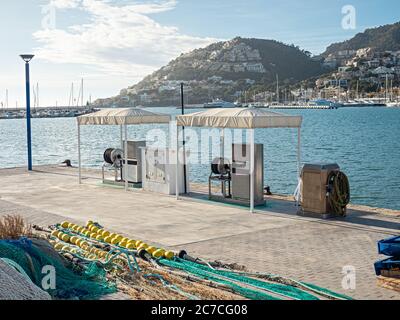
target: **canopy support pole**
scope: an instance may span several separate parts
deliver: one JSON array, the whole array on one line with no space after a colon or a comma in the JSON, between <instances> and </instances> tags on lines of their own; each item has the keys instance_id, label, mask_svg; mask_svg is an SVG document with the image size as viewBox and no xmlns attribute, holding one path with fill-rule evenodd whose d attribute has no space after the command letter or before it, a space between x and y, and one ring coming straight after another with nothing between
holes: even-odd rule
<instances>
[{"instance_id":1,"label":"canopy support pole","mask_svg":"<svg viewBox=\"0 0 400 320\"><path fill-rule=\"evenodd\" d=\"M176 200L179 200L179 127L177 124L176 131L176 138L177 136L176 143L176 173L175 171L176 177L176 184L175 182L176 190Z\"/></svg>"},{"instance_id":2,"label":"canopy support pole","mask_svg":"<svg viewBox=\"0 0 400 320\"><path fill-rule=\"evenodd\" d=\"M123 125L120 125L120 145L122 149L124 149L123 134Z\"/></svg>"},{"instance_id":3,"label":"canopy support pole","mask_svg":"<svg viewBox=\"0 0 400 320\"><path fill-rule=\"evenodd\" d=\"M127 124L125 124L124 128L125 134L124 151L125 165L123 169L125 174L124 173L125 179L124 177L125 183L125 191L128 191L129 186L128 177L128 135Z\"/></svg>"},{"instance_id":4,"label":"canopy support pole","mask_svg":"<svg viewBox=\"0 0 400 320\"><path fill-rule=\"evenodd\" d=\"M224 128L221 128L220 131L220 154L221 158L225 158L225 137Z\"/></svg>"},{"instance_id":5,"label":"canopy support pole","mask_svg":"<svg viewBox=\"0 0 400 320\"><path fill-rule=\"evenodd\" d=\"M82 177L81 160L81 128L79 122L78 124L78 164L79 168L78 173L79 184L82 184Z\"/></svg>"},{"instance_id":6,"label":"canopy support pole","mask_svg":"<svg viewBox=\"0 0 400 320\"><path fill-rule=\"evenodd\" d=\"M254 191L255 175L254 177L255 171L255 144L254 133L254 129L250 129L249 131L250 137L250 213L254 213L254 206L255 198Z\"/></svg>"},{"instance_id":7,"label":"canopy support pole","mask_svg":"<svg viewBox=\"0 0 400 320\"><path fill-rule=\"evenodd\" d=\"M301 129L299 126L298 131L298 140L297 153L298 169L298 177L302 176L301 175Z\"/></svg>"}]
</instances>

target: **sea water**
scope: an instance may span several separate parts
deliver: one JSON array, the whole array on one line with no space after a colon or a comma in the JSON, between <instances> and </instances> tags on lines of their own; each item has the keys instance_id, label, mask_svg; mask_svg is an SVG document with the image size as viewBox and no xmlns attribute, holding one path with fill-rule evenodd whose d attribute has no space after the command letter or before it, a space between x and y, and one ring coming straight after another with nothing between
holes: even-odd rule
<instances>
[{"instance_id":1,"label":"sea water","mask_svg":"<svg viewBox=\"0 0 400 320\"><path fill-rule=\"evenodd\" d=\"M349 176L351 187L352 203L395 209L400 209L400 108L389 108L369 107L367 108L343 108L335 110L284 110L285 113L303 116L302 138L302 163L338 163L343 171ZM297 186L297 129L261 129L256 131L256 142L264 144L265 170L265 185L270 186L273 193L292 194ZM32 119L33 153L34 165L56 164L70 158L77 165L77 126L75 118L59 118L57 119ZM26 166L26 122L22 119L17 120L0 120L0 168ZM83 165L89 167L100 167L103 161L103 154L106 148L120 146L120 128L111 126L98 126L94 127L82 127L82 155ZM207 162L190 165L190 180L196 182L207 183L210 172L210 166ZM134 139L144 139L150 129L160 129L168 133L168 125L146 125L129 127L129 138ZM155 108L151 111L177 114L181 111L174 108ZM199 111L191 109L186 112Z\"/></svg>"}]
</instances>

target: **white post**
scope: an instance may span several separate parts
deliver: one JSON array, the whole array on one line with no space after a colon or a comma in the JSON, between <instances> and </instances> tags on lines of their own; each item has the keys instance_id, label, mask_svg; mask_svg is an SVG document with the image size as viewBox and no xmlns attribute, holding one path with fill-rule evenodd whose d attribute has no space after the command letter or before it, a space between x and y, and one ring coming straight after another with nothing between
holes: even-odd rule
<instances>
[{"instance_id":1,"label":"white post","mask_svg":"<svg viewBox=\"0 0 400 320\"><path fill-rule=\"evenodd\" d=\"M254 177L255 171L255 144L254 133L254 129L250 129L250 179L250 213L254 212L254 191L255 175Z\"/></svg>"},{"instance_id":2,"label":"white post","mask_svg":"<svg viewBox=\"0 0 400 320\"><path fill-rule=\"evenodd\" d=\"M120 125L120 143L121 149L124 149L123 134L123 125Z\"/></svg>"},{"instance_id":3,"label":"white post","mask_svg":"<svg viewBox=\"0 0 400 320\"><path fill-rule=\"evenodd\" d=\"M220 130L220 145L221 143L220 150L220 154L221 158L224 158L225 156L225 141L224 128L223 128L221 129Z\"/></svg>"},{"instance_id":4,"label":"white post","mask_svg":"<svg viewBox=\"0 0 400 320\"><path fill-rule=\"evenodd\" d=\"M298 176L300 179L301 173L301 127L299 127L298 130L298 143L297 150L298 172Z\"/></svg>"},{"instance_id":5,"label":"white post","mask_svg":"<svg viewBox=\"0 0 400 320\"><path fill-rule=\"evenodd\" d=\"M78 165L79 167L78 172L79 184L82 184L82 178L81 161L81 130L79 122L78 124Z\"/></svg>"},{"instance_id":6,"label":"white post","mask_svg":"<svg viewBox=\"0 0 400 320\"><path fill-rule=\"evenodd\" d=\"M176 199L179 200L179 169L180 171L179 164L179 127L177 124L176 130L176 134L177 138L176 143Z\"/></svg>"},{"instance_id":7,"label":"white post","mask_svg":"<svg viewBox=\"0 0 400 320\"><path fill-rule=\"evenodd\" d=\"M125 142L124 149L125 167L123 168L125 175L125 191L128 191L129 186L128 177L128 134L127 125L126 123L124 127L125 133Z\"/></svg>"}]
</instances>

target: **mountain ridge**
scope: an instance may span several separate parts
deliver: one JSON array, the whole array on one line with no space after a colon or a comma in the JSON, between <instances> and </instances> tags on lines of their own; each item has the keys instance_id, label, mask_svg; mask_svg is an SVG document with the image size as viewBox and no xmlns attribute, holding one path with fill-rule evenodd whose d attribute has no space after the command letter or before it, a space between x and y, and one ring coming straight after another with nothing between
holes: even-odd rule
<instances>
[{"instance_id":1,"label":"mountain ridge","mask_svg":"<svg viewBox=\"0 0 400 320\"><path fill-rule=\"evenodd\" d=\"M165 66L147 76L140 82L121 91L118 96L107 99L100 99L95 102L95 106L179 105L180 99L180 83L184 81L186 94L191 103L203 103L214 98L221 98L230 102L245 97L249 91L275 91L277 76L280 84L290 87L312 84L323 75L330 75L344 61L349 58L359 49L370 48L377 51L400 50L400 22L367 29L348 40L329 45L324 53L318 56L312 57L310 52L301 49L294 45L290 45L274 40L237 37L231 40L217 42L181 55L171 61ZM339 54L347 50L346 55Z\"/></svg>"},{"instance_id":2,"label":"mountain ridge","mask_svg":"<svg viewBox=\"0 0 400 320\"><path fill-rule=\"evenodd\" d=\"M395 51L400 50L400 22L396 22L396 23L380 26L373 28L369 28L357 34L352 38L348 40L341 42L331 44L321 56L326 57L330 54L336 52L343 50L356 50L368 47L375 49L373 50L382 51L391 50Z\"/></svg>"},{"instance_id":3,"label":"mountain ridge","mask_svg":"<svg viewBox=\"0 0 400 320\"><path fill-rule=\"evenodd\" d=\"M166 65L145 78L137 84L122 90L120 95L125 98L120 104L126 103L126 99L137 104L149 104L148 97L142 98L145 90L152 98L152 102L158 103L169 102L164 100L165 92L173 93L176 97L176 81L189 83L194 94L194 102L200 102L217 96L226 99L233 94L247 89L255 83L266 85L275 81L277 74L281 82L294 83L326 72L319 62L312 59L310 53L293 45L289 45L273 40L237 37L231 40L216 42L204 48L200 48L181 55ZM108 104L109 100L99 100L100 104Z\"/></svg>"}]
</instances>

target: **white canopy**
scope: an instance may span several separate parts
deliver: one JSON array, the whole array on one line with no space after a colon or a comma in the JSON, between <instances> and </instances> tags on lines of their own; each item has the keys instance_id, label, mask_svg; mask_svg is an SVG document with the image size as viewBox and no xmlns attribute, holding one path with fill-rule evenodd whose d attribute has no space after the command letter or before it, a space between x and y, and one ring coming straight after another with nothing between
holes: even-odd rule
<instances>
[{"instance_id":1,"label":"white canopy","mask_svg":"<svg viewBox=\"0 0 400 320\"><path fill-rule=\"evenodd\" d=\"M81 149L81 125L119 125L121 130L121 148L125 150L124 160L126 167L128 164L128 132L127 128L129 125L152 124L160 124L169 123L171 120L171 116L169 115L155 113L136 108L115 108L111 109L104 109L94 113L81 116L77 118L78 128L78 150L79 172L79 183L82 184L82 172ZM125 189L128 190L128 182L125 178ZM123 139L123 135L125 135L125 139Z\"/></svg>"},{"instance_id":2,"label":"white canopy","mask_svg":"<svg viewBox=\"0 0 400 320\"><path fill-rule=\"evenodd\" d=\"M298 168L300 176L301 154L301 135L302 117L283 114L269 111L257 108L217 108L186 115L177 116L177 142L176 149L179 150L179 127L204 127L219 128L221 131L221 145L224 146L223 137L223 131L225 128L234 129L245 129L249 131L250 146L250 212L254 212L254 184L255 178L254 171L255 165L254 161L255 155L255 145L254 130L258 128L296 128L298 131L298 145L297 149L298 157ZM176 168L176 181L179 181L179 170ZM176 194L178 200L179 198L179 189L176 185ZM179 164L179 157L177 151L177 156L176 163Z\"/></svg>"},{"instance_id":3,"label":"white canopy","mask_svg":"<svg viewBox=\"0 0 400 320\"><path fill-rule=\"evenodd\" d=\"M293 116L269 111L257 108L219 108L217 109L212 109L191 114L179 116L177 116L177 126L194 127L204 127L227 128L249 129L262 128L300 128L302 124L302 116Z\"/></svg>"},{"instance_id":4,"label":"white canopy","mask_svg":"<svg viewBox=\"0 0 400 320\"><path fill-rule=\"evenodd\" d=\"M78 124L81 125L127 125L150 124L169 123L171 119L171 116L162 114L155 113L141 109L133 108L126 108L118 109L115 108L111 109L104 109L92 114L84 115L77 118Z\"/></svg>"}]
</instances>

